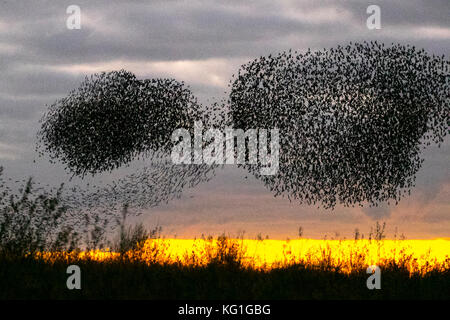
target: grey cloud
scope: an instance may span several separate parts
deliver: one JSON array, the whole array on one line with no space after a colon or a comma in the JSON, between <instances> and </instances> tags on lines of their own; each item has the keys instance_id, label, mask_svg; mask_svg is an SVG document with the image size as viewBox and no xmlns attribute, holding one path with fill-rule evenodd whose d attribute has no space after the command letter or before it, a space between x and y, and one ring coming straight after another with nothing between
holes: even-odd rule
<instances>
[{"instance_id":1,"label":"grey cloud","mask_svg":"<svg viewBox=\"0 0 450 320\"><path fill-rule=\"evenodd\" d=\"M179 13L171 11L170 5L165 9L154 10L145 6L131 6L127 8L113 10L106 7L102 10L98 9L93 10L102 17L96 25L82 25L82 30L66 30L64 19L39 20L25 24L24 31L16 40L21 46L27 47L30 53L28 60L51 63L70 63L100 61L123 58L157 60L200 59L215 57L252 56L280 50L278 40L290 35L305 36L323 35L337 33L348 28L344 25L313 25L271 13L257 16L224 9L220 10L212 6L187 6ZM54 14L60 16L62 10L53 8ZM89 15L89 5L81 11ZM107 30L110 23L112 30L110 35Z\"/></svg>"},{"instance_id":2,"label":"grey cloud","mask_svg":"<svg viewBox=\"0 0 450 320\"><path fill-rule=\"evenodd\" d=\"M370 217L375 220L389 217L391 213L391 209L389 205L386 203L384 203L374 207L366 207L362 208L363 212Z\"/></svg>"},{"instance_id":3,"label":"grey cloud","mask_svg":"<svg viewBox=\"0 0 450 320\"><path fill-rule=\"evenodd\" d=\"M448 0L414 0L402 1L380 0L375 1L361 0L349 0L347 1L340 1L339 5L346 9L351 11L360 21L365 23L368 16L365 11L369 5L379 5L381 12L381 19L383 27L387 27L398 25L419 26L430 25L446 27L450 27L450 20L448 19L450 8ZM329 4L334 2L327 1Z\"/></svg>"},{"instance_id":4,"label":"grey cloud","mask_svg":"<svg viewBox=\"0 0 450 320\"><path fill-rule=\"evenodd\" d=\"M0 119L8 119L9 121L22 120L30 120L34 121L45 108L44 105L48 102L48 98L36 99L35 97L26 99L16 99L13 97L4 97L0 95Z\"/></svg>"},{"instance_id":5,"label":"grey cloud","mask_svg":"<svg viewBox=\"0 0 450 320\"><path fill-rule=\"evenodd\" d=\"M82 81L83 77L65 73L50 70L37 66L31 66L27 67L19 67L2 74L2 78L0 80L0 93L6 93L9 95L22 97L30 95L39 96L59 95L62 96L66 94L75 87Z\"/></svg>"},{"instance_id":6,"label":"grey cloud","mask_svg":"<svg viewBox=\"0 0 450 320\"><path fill-rule=\"evenodd\" d=\"M343 12L350 12L357 24L353 25L344 14L342 20L317 23L296 19L277 10L277 4L269 1L247 2L236 9L235 5L206 1L179 2L171 1L151 3L141 2L128 3L101 1L94 2L78 1L86 20L81 30L66 30L65 25L66 14L65 9L71 2L38 2L28 3L27 9L22 5L10 3L0 16L3 20L18 24L10 35L0 37L24 47L18 58L34 62L55 64L106 61L114 59L138 59L157 60L202 59L213 57L231 57L242 56L251 57L275 52L289 48L303 48L307 45L315 47L333 46L350 38L370 39L377 37L376 33L369 33L365 28L367 1L345 1L341 2L313 1L289 2L292 9L304 14L312 9L335 7ZM395 5L386 1L379 3L382 7L382 18L387 29L390 25L413 24L417 25L432 24L448 26L448 21L443 2L437 0L437 6L426 5L421 1L415 0L412 5L408 1Z\"/></svg>"},{"instance_id":7,"label":"grey cloud","mask_svg":"<svg viewBox=\"0 0 450 320\"><path fill-rule=\"evenodd\" d=\"M433 223L440 223L450 221L450 216L447 212L439 211L432 211L432 212L425 214L422 218L422 219L424 222Z\"/></svg>"}]
</instances>

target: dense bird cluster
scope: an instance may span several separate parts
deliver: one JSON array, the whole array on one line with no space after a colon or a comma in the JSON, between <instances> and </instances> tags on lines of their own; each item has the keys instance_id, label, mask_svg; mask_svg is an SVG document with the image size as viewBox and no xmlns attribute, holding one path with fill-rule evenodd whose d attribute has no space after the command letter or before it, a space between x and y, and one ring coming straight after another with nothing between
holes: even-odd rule
<instances>
[{"instance_id":1,"label":"dense bird cluster","mask_svg":"<svg viewBox=\"0 0 450 320\"><path fill-rule=\"evenodd\" d=\"M450 101L450 62L443 57L431 56L410 46L394 45L387 47L372 41L314 52L299 53L291 51L256 59L242 66L231 87L229 103L231 124L238 128L280 128L280 161L279 174L274 176L260 176L258 165L245 165L249 170L277 195L282 195L310 204L320 202L326 207L334 207L337 202L346 205L368 202L375 205L382 201L397 200L413 186L415 175L422 163L421 146L433 142L442 142L449 129Z\"/></svg>"},{"instance_id":2,"label":"dense bird cluster","mask_svg":"<svg viewBox=\"0 0 450 320\"><path fill-rule=\"evenodd\" d=\"M161 79L139 80L131 73L124 71L105 73L87 78L79 89L53 104L43 119L39 139L44 152L49 153L52 159L59 159L76 175L94 174L118 168L141 156L151 157L150 166L105 186L87 190L76 186L67 201L73 208L115 208L125 203L138 207L151 207L180 195L185 186L193 186L212 177L216 166L198 165L172 165L167 157L172 147L171 134L177 128L193 128L195 120L202 120L206 129L211 123L242 129L267 129L278 128L280 132L280 156L278 174L271 176L260 176L260 165L243 165L277 195L309 204L321 203L325 207L333 207L338 203L349 205L368 202L374 204L392 199L396 201L413 186L415 175L422 163L421 146L434 142L440 143L448 132L450 95L449 85L450 63L442 57L431 56L410 46L396 45L388 46L371 42L338 47L316 52L297 53L291 51L256 59L242 66L234 81L230 83L230 98L223 106L227 117L216 118L217 104L210 106L204 111L188 88L174 80Z\"/></svg>"},{"instance_id":3,"label":"dense bird cluster","mask_svg":"<svg viewBox=\"0 0 450 320\"><path fill-rule=\"evenodd\" d=\"M150 154L160 151L170 151L172 146L171 139L172 132L178 128L192 128L195 120L201 119L200 106L188 88L184 84L172 79L152 79L138 80L133 73L122 70L106 73L96 74L86 79L77 90L73 91L66 97L54 103L42 119L42 127L39 133L40 146L54 158L59 158L75 175L93 174L118 168L141 155Z\"/></svg>"},{"instance_id":4,"label":"dense bird cluster","mask_svg":"<svg viewBox=\"0 0 450 320\"><path fill-rule=\"evenodd\" d=\"M175 129L182 128L193 130L195 120L201 120L207 125L209 117L203 113L200 105L190 91L184 84L171 79L152 79L138 80L132 73L122 70L106 73L96 74L85 80L78 89L71 92L67 97L55 102L41 120L42 125L38 135L38 149L40 153L47 153L52 161L56 159L62 162L73 174L84 177L87 172L93 175L119 168L140 157L150 160L150 164L132 174L120 176L108 184L101 183L85 186L74 186L64 192L63 198L74 223L88 211L92 217L102 218L106 224L125 203L131 209L150 208L180 196L182 191L212 177L216 166L198 165L173 165L169 156L172 149L171 135Z\"/></svg>"}]
</instances>

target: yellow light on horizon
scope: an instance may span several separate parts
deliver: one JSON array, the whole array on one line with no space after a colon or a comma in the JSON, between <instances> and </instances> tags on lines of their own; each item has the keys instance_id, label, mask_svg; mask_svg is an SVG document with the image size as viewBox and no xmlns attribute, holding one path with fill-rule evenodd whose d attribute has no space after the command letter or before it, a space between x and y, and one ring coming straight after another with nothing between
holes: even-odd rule
<instances>
[{"instance_id":1,"label":"yellow light on horizon","mask_svg":"<svg viewBox=\"0 0 450 320\"><path fill-rule=\"evenodd\" d=\"M378 265L382 266L393 262L408 269L410 273L418 272L422 274L435 270L450 269L450 239L420 240L370 240L366 239L354 240L322 240L314 239L274 240L226 239L222 242L218 239L207 240L203 239L148 239L139 250L129 251L124 255L133 260L145 262L149 264L154 263L168 264L177 263L188 266L202 266L206 265L218 257L222 253L236 255L243 267L264 270L301 263L312 268L325 265L341 272L346 273L360 270L370 265ZM120 257L119 253L103 250L93 250L72 253L72 258L104 261ZM45 252L39 256L50 261L60 258L70 260L70 254L64 252L58 253Z\"/></svg>"}]
</instances>

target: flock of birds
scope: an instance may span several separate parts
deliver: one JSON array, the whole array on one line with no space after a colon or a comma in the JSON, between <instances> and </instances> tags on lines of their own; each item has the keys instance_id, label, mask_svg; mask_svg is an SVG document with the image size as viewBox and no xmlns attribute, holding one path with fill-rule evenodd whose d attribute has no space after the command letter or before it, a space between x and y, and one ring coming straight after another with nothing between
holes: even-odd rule
<instances>
[{"instance_id":1,"label":"flock of birds","mask_svg":"<svg viewBox=\"0 0 450 320\"><path fill-rule=\"evenodd\" d=\"M271 176L260 176L260 164L241 164L274 193L302 203L321 204L327 208L333 208L336 204L351 205L366 203L373 205L390 200L398 201L414 184L415 175L422 164L421 147L433 142L440 143L449 130L450 98L450 62L443 57L432 56L411 46L397 45L385 46L375 42L364 42L313 52L299 53L291 51L256 59L242 66L230 86L230 97L219 105L202 106L184 83L169 79L153 79L139 80L131 73L123 70L93 75L65 98L55 102L41 120L42 125L38 137L38 150L63 163L72 174L82 177L115 170L140 157L148 160L148 166L104 186L85 187L75 186L66 198L68 206L76 210L99 208L105 213L126 204L139 208L149 208L181 195L183 190L213 178L217 165L173 165L170 160L172 132L179 127L193 131L195 121L202 120L206 130L209 126L248 129L267 129L278 128L280 132L280 156L278 174Z\"/></svg>"},{"instance_id":2,"label":"flock of birds","mask_svg":"<svg viewBox=\"0 0 450 320\"><path fill-rule=\"evenodd\" d=\"M42 125L38 135L37 151L40 155L49 154L51 163L55 160L62 162L73 175L83 178L87 175L95 176L103 172L110 172L122 167L139 158L144 158L149 164L124 177L119 174L118 178L107 184L102 183L80 186L76 184L64 193L64 202L74 223L80 220L80 215L88 219L95 217L104 221L111 220L126 205L129 210L150 208L180 196L185 187L192 187L211 178L217 166L180 164L174 165L169 157L172 147L171 136L174 129L183 128L193 131L195 121L201 120L207 124L209 117L201 110L201 106L188 88L182 83L172 79L151 79L139 80L130 72L121 70L107 73L96 74L86 78L79 88L73 91L66 97L55 102L48 110L41 120Z\"/></svg>"},{"instance_id":3,"label":"flock of birds","mask_svg":"<svg viewBox=\"0 0 450 320\"><path fill-rule=\"evenodd\" d=\"M413 186L415 175L422 165L421 147L432 142L442 142L449 129L450 101L450 62L443 57L431 56L410 46L394 45L387 47L376 42L340 46L326 50L301 54L294 52L283 52L275 56L262 57L243 65L231 87L229 103L231 123L237 128L280 128L280 161L279 174L274 176L258 176L259 166L245 166L277 195L282 195L310 204L320 202L326 207L333 207L338 203L349 205L368 203L375 206L380 202L392 200L396 201Z\"/></svg>"}]
</instances>

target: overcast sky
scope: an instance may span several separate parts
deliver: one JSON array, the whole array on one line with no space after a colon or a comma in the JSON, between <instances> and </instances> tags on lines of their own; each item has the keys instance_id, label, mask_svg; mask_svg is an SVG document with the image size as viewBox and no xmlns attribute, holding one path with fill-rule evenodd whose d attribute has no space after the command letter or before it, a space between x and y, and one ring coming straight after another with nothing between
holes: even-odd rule
<instances>
[{"instance_id":1,"label":"overcast sky","mask_svg":"<svg viewBox=\"0 0 450 320\"><path fill-rule=\"evenodd\" d=\"M61 166L49 164L47 160L38 158L34 149L39 120L48 105L78 86L85 76L96 72L126 69L136 74L139 78L169 77L185 81L202 103L206 104L226 96L228 82L241 64L260 56L290 49L300 50L328 48L351 41L376 40L387 43L409 43L435 54L450 55L450 4L449 0L341 1L139 1L50 1L0 0L0 162L9 177L20 178L33 175L36 179L56 185L67 180L68 175ZM215 179L186 192L182 198L145 213L138 218L151 225L159 223L167 236L189 237L224 232L234 235L244 230L249 238L260 232L273 238L295 237L299 226L303 226L306 237L320 237L338 232L342 236L350 236L356 226L365 234L376 220L386 221L391 235L396 227L409 238L450 237L450 178L449 174L450 142L448 136L441 148L431 146L424 154L425 161L417 177L417 185L410 197L403 199L398 206L384 206L374 209L348 208L338 207L333 211L292 203L286 199L276 198L260 183L238 169L230 167L218 173ZM366 8L373 3L381 7L381 30L368 30ZM68 5L78 5L81 9L81 30L69 30L66 26Z\"/></svg>"}]
</instances>

